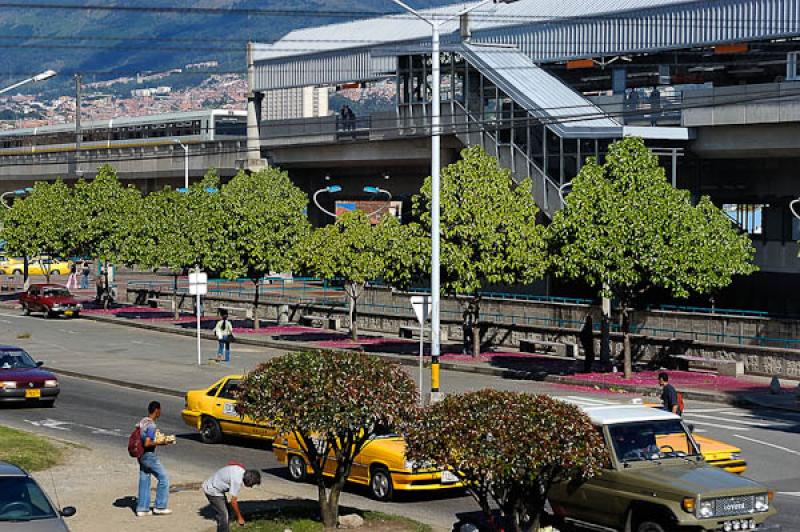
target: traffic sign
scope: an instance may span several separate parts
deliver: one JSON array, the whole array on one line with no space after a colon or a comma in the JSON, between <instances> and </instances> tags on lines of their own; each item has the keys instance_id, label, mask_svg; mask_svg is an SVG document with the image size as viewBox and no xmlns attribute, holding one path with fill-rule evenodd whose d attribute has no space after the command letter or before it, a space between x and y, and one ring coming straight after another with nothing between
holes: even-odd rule
<instances>
[{"instance_id":1,"label":"traffic sign","mask_svg":"<svg viewBox=\"0 0 800 532\"><path fill-rule=\"evenodd\" d=\"M200 271L193 271L189 273L189 295L203 295L207 294L208 280L207 273Z\"/></svg>"},{"instance_id":2,"label":"traffic sign","mask_svg":"<svg viewBox=\"0 0 800 532\"><path fill-rule=\"evenodd\" d=\"M410 300L418 321L422 325L430 317L431 301L430 296L412 296Z\"/></svg>"}]
</instances>

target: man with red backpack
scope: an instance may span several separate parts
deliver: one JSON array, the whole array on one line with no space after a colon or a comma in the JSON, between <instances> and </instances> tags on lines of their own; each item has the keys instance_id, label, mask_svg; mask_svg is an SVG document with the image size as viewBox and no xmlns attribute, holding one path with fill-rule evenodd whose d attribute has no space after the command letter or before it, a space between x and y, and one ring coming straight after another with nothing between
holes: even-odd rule
<instances>
[{"instance_id":1,"label":"man with red backpack","mask_svg":"<svg viewBox=\"0 0 800 532\"><path fill-rule=\"evenodd\" d=\"M669 383L669 375L665 372L660 372L658 376L659 385L662 389L661 398L664 410L674 413L682 416L684 408L682 395Z\"/></svg>"},{"instance_id":2,"label":"man with red backpack","mask_svg":"<svg viewBox=\"0 0 800 532\"><path fill-rule=\"evenodd\" d=\"M136 515L140 517L152 515L169 515L173 511L167 508L169 487L169 478L167 473L156 454L156 446L174 444L174 439L167 438L158 439L156 421L161 415L161 404L157 401L151 401L148 406L148 415L140 420L129 439L128 449L131 456L137 458L139 465L139 482ZM150 505L151 490L151 474L157 478L157 486L155 506L151 511Z\"/></svg>"}]
</instances>

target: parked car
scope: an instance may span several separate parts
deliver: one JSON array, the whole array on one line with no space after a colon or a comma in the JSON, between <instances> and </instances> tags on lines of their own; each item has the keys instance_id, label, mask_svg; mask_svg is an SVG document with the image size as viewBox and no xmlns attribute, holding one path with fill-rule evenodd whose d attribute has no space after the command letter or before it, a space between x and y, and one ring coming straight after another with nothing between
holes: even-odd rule
<instances>
[{"instance_id":1,"label":"parked car","mask_svg":"<svg viewBox=\"0 0 800 532\"><path fill-rule=\"evenodd\" d=\"M28 315L32 312L42 312L46 318L54 317L59 315L63 315L67 317L77 317L82 309L82 305L78 301L69 291L66 287L54 284L32 284L27 291L20 296L20 301L24 314Z\"/></svg>"},{"instance_id":2,"label":"parked car","mask_svg":"<svg viewBox=\"0 0 800 532\"><path fill-rule=\"evenodd\" d=\"M639 532L689 531L701 532L740 530L781 530L764 522L777 512L772 503L773 494L764 485L708 464L696 442L680 417L672 413L639 405L603 406L582 408L605 439L607 451L607 465L589 481L558 483L547 493L554 515L566 521L593 529Z\"/></svg>"},{"instance_id":3,"label":"parked car","mask_svg":"<svg viewBox=\"0 0 800 532\"><path fill-rule=\"evenodd\" d=\"M60 391L58 379L54 374L41 368L42 363L34 361L27 352L17 346L0 345L0 402L34 402L46 406L53 406Z\"/></svg>"},{"instance_id":4,"label":"parked car","mask_svg":"<svg viewBox=\"0 0 800 532\"><path fill-rule=\"evenodd\" d=\"M297 481L303 481L312 470L303 460L295 438L291 436L277 437L276 429L265 423L258 423L248 417L242 417L236 412L234 394L242 379L243 375L229 375L215 382L209 388L187 391L185 398L185 407L181 415L186 424L198 430L203 441L207 443L218 443L228 435L268 441L273 441L273 451L281 462L287 465L291 478ZM449 471L423 467L405 460L405 441L401 436L389 433L369 443L359 455L348 480L354 483L367 485L373 497L380 500L390 500L395 490L408 491L435 490L462 487L457 477Z\"/></svg>"},{"instance_id":5,"label":"parked car","mask_svg":"<svg viewBox=\"0 0 800 532\"><path fill-rule=\"evenodd\" d=\"M7 462L0 461L0 532L8 531L21 532L27 531L36 532L68 532L69 530L63 518L70 517L76 513L76 508L69 506L57 511L52 502L34 479L25 471L17 466Z\"/></svg>"},{"instance_id":6,"label":"parked car","mask_svg":"<svg viewBox=\"0 0 800 532\"><path fill-rule=\"evenodd\" d=\"M34 257L29 259L28 266L28 275L45 275L49 272L50 275L64 275L69 274L72 263L69 260L57 259L49 257ZM16 257L10 258L4 263L0 263L0 267L5 275L22 275L24 271L24 258Z\"/></svg>"},{"instance_id":7,"label":"parked car","mask_svg":"<svg viewBox=\"0 0 800 532\"><path fill-rule=\"evenodd\" d=\"M381 501L391 501L396 491L410 492L447 490L457 488L463 488L463 484L453 472L405 459L406 443L403 437L388 430L383 434L367 443L355 459L347 482L367 486L370 494L375 499ZM314 472L306 461L294 434L285 434L278 437L273 443L273 451L278 461L287 466L290 479L299 482L303 481ZM324 472L325 476L334 476L337 461L328 458Z\"/></svg>"}]
</instances>

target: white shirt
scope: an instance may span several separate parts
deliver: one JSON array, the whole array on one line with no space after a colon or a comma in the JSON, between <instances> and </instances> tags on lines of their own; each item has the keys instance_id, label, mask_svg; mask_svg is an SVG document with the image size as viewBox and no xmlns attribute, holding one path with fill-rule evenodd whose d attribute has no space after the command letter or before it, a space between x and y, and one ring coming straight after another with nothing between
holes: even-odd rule
<instances>
[{"instance_id":1,"label":"white shirt","mask_svg":"<svg viewBox=\"0 0 800 532\"><path fill-rule=\"evenodd\" d=\"M230 322L226 319L220 320L216 323L214 331L217 338L221 341L225 336L229 336L233 333L233 328Z\"/></svg>"},{"instance_id":2,"label":"white shirt","mask_svg":"<svg viewBox=\"0 0 800 532\"><path fill-rule=\"evenodd\" d=\"M243 478L245 471L243 468L237 465L231 465L222 468L204 482L202 486L205 494L212 496L223 496L227 493L234 497L238 497L239 492L243 484Z\"/></svg>"}]
</instances>

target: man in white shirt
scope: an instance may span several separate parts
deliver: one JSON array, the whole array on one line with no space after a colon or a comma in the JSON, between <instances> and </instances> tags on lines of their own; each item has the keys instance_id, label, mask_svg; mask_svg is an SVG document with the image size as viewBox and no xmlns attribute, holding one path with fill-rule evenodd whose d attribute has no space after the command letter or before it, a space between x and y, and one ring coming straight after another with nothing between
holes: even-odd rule
<instances>
[{"instance_id":1,"label":"man in white shirt","mask_svg":"<svg viewBox=\"0 0 800 532\"><path fill-rule=\"evenodd\" d=\"M216 513L217 527L217 532L229 532L229 515L227 505L226 494L230 494L231 498L230 503L238 524L244 526L245 520L241 513L238 503L239 492L242 486L250 487L260 485L261 479L260 473L256 470L248 470L242 464L232 463L220 469L203 483L202 488L209 502Z\"/></svg>"}]
</instances>

